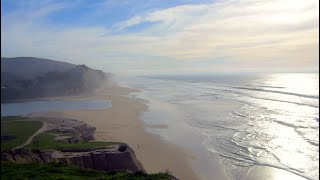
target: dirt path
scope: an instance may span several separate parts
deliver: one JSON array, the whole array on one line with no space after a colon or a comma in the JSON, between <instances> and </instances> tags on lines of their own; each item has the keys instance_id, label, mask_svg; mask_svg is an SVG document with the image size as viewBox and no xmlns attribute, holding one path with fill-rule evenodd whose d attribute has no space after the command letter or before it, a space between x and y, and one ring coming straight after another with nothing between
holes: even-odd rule
<instances>
[{"instance_id":1,"label":"dirt path","mask_svg":"<svg viewBox=\"0 0 320 180\"><path fill-rule=\"evenodd\" d=\"M41 128L39 129L31 136L22 144L12 149L18 149L23 147L27 145L31 142L32 142L33 138L37 136L39 134L47 130L47 123L42 121L42 125L43 124Z\"/></svg>"}]
</instances>

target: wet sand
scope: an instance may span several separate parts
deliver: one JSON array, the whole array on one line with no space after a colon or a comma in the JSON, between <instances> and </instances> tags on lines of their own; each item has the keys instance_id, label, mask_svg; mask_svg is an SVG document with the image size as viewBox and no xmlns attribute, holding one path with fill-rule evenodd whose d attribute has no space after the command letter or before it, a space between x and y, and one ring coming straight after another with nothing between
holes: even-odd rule
<instances>
[{"instance_id":1,"label":"wet sand","mask_svg":"<svg viewBox=\"0 0 320 180\"><path fill-rule=\"evenodd\" d=\"M188 180L199 179L191 167L192 160L194 157L187 151L163 140L158 136L153 134L147 133L145 129L146 127L139 118L140 114L148 107L143 102L123 96L136 90L120 87L115 84L112 84L96 93L81 97L63 98L70 100L75 99L80 100L94 100L101 99L112 100L112 107L104 110L76 110L61 112L33 113L33 116L64 118L73 118L84 122L97 128L95 134L96 140L101 141L125 142L134 150L138 159L142 164L148 173L154 173L167 170L179 179Z\"/></svg>"}]
</instances>

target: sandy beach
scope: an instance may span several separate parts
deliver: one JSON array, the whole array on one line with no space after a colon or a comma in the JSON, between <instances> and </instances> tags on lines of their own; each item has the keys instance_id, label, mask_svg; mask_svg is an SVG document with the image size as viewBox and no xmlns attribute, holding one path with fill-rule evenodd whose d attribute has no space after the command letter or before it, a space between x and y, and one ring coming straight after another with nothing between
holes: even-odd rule
<instances>
[{"instance_id":1,"label":"sandy beach","mask_svg":"<svg viewBox=\"0 0 320 180\"><path fill-rule=\"evenodd\" d=\"M31 116L67 118L73 118L84 122L97 128L95 134L95 139L98 141L110 141L127 143L135 152L138 159L142 164L148 173L154 173L167 170L180 179L188 180L199 179L191 167L190 163L194 157L185 150L167 142L161 139L159 136L146 132L144 123L139 118L140 114L148 107L143 102L123 96L138 90L120 87L114 83L99 91L96 92L96 93L81 97L63 98L69 100L73 99L90 100L95 100L99 99L112 100L112 107L104 110L76 110L61 112L35 113Z\"/></svg>"}]
</instances>

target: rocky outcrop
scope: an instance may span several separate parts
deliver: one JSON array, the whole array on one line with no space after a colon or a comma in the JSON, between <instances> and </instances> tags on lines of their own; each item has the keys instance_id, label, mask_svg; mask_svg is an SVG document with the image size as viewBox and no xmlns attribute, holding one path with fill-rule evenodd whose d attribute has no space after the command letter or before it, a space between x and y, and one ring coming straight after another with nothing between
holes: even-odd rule
<instances>
[{"instance_id":1,"label":"rocky outcrop","mask_svg":"<svg viewBox=\"0 0 320 180\"><path fill-rule=\"evenodd\" d=\"M81 139L78 137L72 137L62 140L62 142L72 143L76 143L81 142Z\"/></svg>"},{"instance_id":2,"label":"rocky outcrop","mask_svg":"<svg viewBox=\"0 0 320 180\"><path fill-rule=\"evenodd\" d=\"M82 124L82 125L74 127L75 133L80 135L79 136L84 140L93 140L94 138L94 133L96 129L96 128L86 124Z\"/></svg>"},{"instance_id":3,"label":"rocky outcrop","mask_svg":"<svg viewBox=\"0 0 320 180\"><path fill-rule=\"evenodd\" d=\"M87 141L94 140L94 133L96 129L96 128L85 123L74 119L60 118L52 118L34 117L38 120L43 122L47 124L47 131L51 130L52 131L64 133L69 133L73 134L71 139L65 141L71 143L75 142L75 143L80 141L83 140Z\"/></svg>"},{"instance_id":4,"label":"rocky outcrop","mask_svg":"<svg viewBox=\"0 0 320 180\"><path fill-rule=\"evenodd\" d=\"M1 160L19 163L50 163L50 162L71 164L83 168L88 168L97 170L110 171L120 171L141 172L145 172L141 164L137 159L132 149L127 146L126 151L119 151L119 146L114 146L113 148L107 149L99 149L91 150L86 149L74 151L51 151L29 150L21 149L5 151L1 152Z\"/></svg>"}]
</instances>

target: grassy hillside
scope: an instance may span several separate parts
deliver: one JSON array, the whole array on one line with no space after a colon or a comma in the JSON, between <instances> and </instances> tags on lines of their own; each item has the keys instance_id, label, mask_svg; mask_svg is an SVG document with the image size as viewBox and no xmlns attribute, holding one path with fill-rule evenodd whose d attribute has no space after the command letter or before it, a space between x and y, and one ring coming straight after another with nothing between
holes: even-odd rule
<instances>
[{"instance_id":1,"label":"grassy hillside","mask_svg":"<svg viewBox=\"0 0 320 180\"><path fill-rule=\"evenodd\" d=\"M137 173L131 174L133 173L121 172L105 172L86 169L82 169L77 167L63 164L20 164L4 162L1 162L1 179L5 180L9 179L44 180L62 180L66 179L71 180L98 180L96 179L103 180L141 180L166 180L175 179L167 173L147 174Z\"/></svg>"},{"instance_id":2,"label":"grassy hillside","mask_svg":"<svg viewBox=\"0 0 320 180\"><path fill-rule=\"evenodd\" d=\"M116 144L120 144L116 142L108 142L88 141L84 141L77 143L67 143L59 141L54 140L55 137L53 133L49 133L48 132L40 134L34 138L33 142L32 142L25 147L31 149L35 148L35 142L38 141L38 148L36 149L53 149L60 150L65 148L69 149L70 148L74 149L83 148L92 148L90 147L99 148L104 148L108 146L109 145ZM67 134L63 134L61 135L65 135Z\"/></svg>"},{"instance_id":3,"label":"grassy hillside","mask_svg":"<svg viewBox=\"0 0 320 180\"><path fill-rule=\"evenodd\" d=\"M35 132L42 126L42 123L38 121L30 121L30 119L18 116L10 116L8 117L1 117L1 137L2 135L1 144L1 151L11 149L23 143ZM70 143L58 141L55 140L55 136L59 135L71 137L75 135L71 133L66 133L49 131L40 134L36 136L30 144L23 148L32 149L36 148L35 143L38 140L38 145L37 149L53 149L57 150L66 149L73 148L71 149L84 148L105 148L110 145L119 144L119 142L109 142L87 141L81 141L77 143Z\"/></svg>"},{"instance_id":4,"label":"grassy hillside","mask_svg":"<svg viewBox=\"0 0 320 180\"><path fill-rule=\"evenodd\" d=\"M12 119L10 120L3 118L1 118L1 151L13 148L21 144L27 140L32 134L40 128L42 127L42 123L38 121L18 121L14 118L10 118Z\"/></svg>"}]
</instances>

